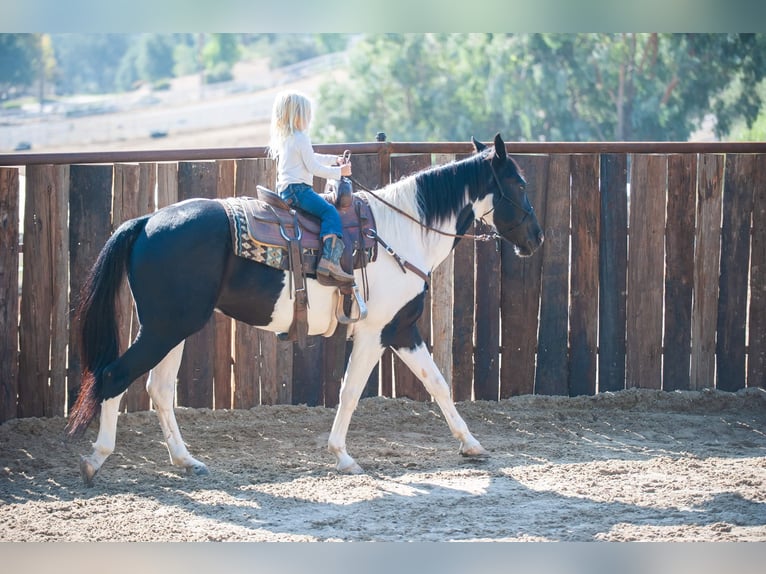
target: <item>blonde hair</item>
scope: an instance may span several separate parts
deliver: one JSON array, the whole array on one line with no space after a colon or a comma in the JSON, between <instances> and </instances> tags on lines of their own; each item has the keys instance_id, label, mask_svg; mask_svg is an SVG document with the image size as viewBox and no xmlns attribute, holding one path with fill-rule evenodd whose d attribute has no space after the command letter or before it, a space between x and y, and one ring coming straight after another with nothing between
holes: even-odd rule
<instances>
[{"instance_id":1,"label":"blonde hair","mask_svg":"<svg viewBox=\"0 0 766 574\"><path fill-rule=\"evenodd\" d=\"M269 147L269 156L275 159L283 145L285 140L296 131L306 131L309 127L312 117L312 104L310 99L302 93L296 92L281 92L275 98L272 110Z\"/></svg>"}]
</instances>

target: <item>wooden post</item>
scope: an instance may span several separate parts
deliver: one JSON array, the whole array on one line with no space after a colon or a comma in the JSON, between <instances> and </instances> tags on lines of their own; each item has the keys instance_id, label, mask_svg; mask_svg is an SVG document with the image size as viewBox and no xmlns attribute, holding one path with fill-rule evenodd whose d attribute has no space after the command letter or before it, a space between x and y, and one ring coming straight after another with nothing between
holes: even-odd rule
<instances>
[{"instance_id":1,"label":"wooden post","mask_svg":"<svg viewBox=\"0 0 766 574\"><path fill-rule=\"evenodd\" d=\"M694 267L694 234L697 172L697 158L695 154L675 154L668 157L668 188L666 248L664 361L663 362L663 390L688 390L690 386L690 353L692 298Z\"/></svg>"},{"instance_id":2,"label":"wooden post","mask_svg":"<svg viewBox=\"0 0 766 574\"><path fill-rule=\"evenodd\" d=\"M766 154L760 154L755 157L756 169L753 179L755 185L754 189L752 227L750 277L749 336L749 348L747 378L747 386L766 388Z\"/></svg>"},{"instance_id":3,"label":"wooden post","mask_svg":"<svg viewBox=\"0 0 766 574\"><path fill-rule=\"evenodd\" d=\"M546 199L545 241L542 248L543 252L542 283L537 365L535 388L535 393L550 395L569 395L568 382L568 310L570 239L570 156L557 154L551 156L550 160Z\"/></svg>"},{"instance_id":4,"label":"wooden post","mask_svg":"<svg viewBox=\"0 0 766 574\"><path fill-rule=\"evenodd\" d=\"M113 165L72 165L70 169L69 232L70 272L70 321L69 344L68 393L68 407L72 407L80 381L81 368L78 326L75 321L75 311L77 307L82 286L100 251L110 236L112 226L111 222L113 171Z\"/></svg>"},{"instance_id":5,"label":"wooden post","mask_svg":"<svg viewBox=\"0 0 766 574\"><path fill-rule=\"evenodd\" d=\"M599 246L599 350L598 361L599 373L598 392L617 391L625 389L625 354L627 255L628 246L627 237L627 156L623 154L601 154L600 192L601 206L600 218L601 232Z\"/></svg>"},{"instance_id":6,"label":"wooden post","mask_svg":"<svg viewBox=\"0 0 766 574\"><path fill-rule=\"evenodd\" d=\"M539 250L529 258L519 258L508 242L503 242L501 254L502 259L501 278L501 313L502 333L500 387L500 398L533 393L534 389L538 331L538 321L544 249ZM540 227L546 228L549 156L515 156L527 180L527 195L535 209Z\"/></svg>"},{"instance_id":7,"label":"wooden post","mask_svg":"<svg viewBox=\"0 0 766 574\"><path fill-rule=\"evenodd\" d=\"M692 327L692 348L690 388L696 390L714 387L716 367L715 358L715 342L718 307L718 288L719 272L724 156L715 154L702 154L698 161L697 208L697 224L695 236L695 258L693 302L691 323Z\"/></svg>"},{"instance_id":8,"label":"wooden post","mask_svg":"<svg viewBox=\"0 0 766 574\"><path fill-rule=\"evenodd\" d=\"M638 155L633 156L631 175L627 313L626 370L628 387L661 389L663 295L665 207L667 176L667 157L663 155Z\"/></svg>"},{"instance_id":9,"label":"wooden post","mask_svg":"<svg viewBox=\"0 0 766 574\"><path fill-rule=\"evenodd\" d=\"M214 355L214 409L232 409L232 368L233 364L232 347L232 339L233 321L221 313L214 313L215 348ZM236 162L232 160L222 160L217 162L218 171L217 184L217 198L233 197L235 193L235 178Z\"/></svg>"},{"instance_id":10,"label":"wooden post","mask_svg":"<svg viewBox=\"0 0 766 574\"><path fill-rule=\"evenodd\" d=\"M24 227L24 271L21 308L19 379L19 417L64 415L65 379L63 350L67 332L59 332L66 328L65 307L62 311L61 293L56 294L55 290L68 291L67 275L59 276L66 264L60 262L67 254L60 249L69 242L62 239L63 230L55 230L62 218L63 202L68 194L69 166L40 165L28 167Z\"/></svg>"},{"instance_id":11,"label":"wooden post","mask_svg":"<svg viewBox=\"0 0 766 574\"><path fill-rule=\"evenodd\" d=\"M599 158L596 154L572 155L572 193L572 271L570 301L570 356L569 391L571 396L596 394L596 366L598 314L598 287L600 220L600 206L598 181L599 167Z\"/></svg>"},{"instance_id":12,"label":"wooden post","mask_svg":"<svg viewBox=\"0 0 766 574\"><path fill-rule=\"evenodd\" d=\"M753 206L753 184L755 173L755 156L751 154L728 154L726 158L723 204L723 222L721 242L721 259L716 351L718 368L718 388L727 391L735 391L745 386L745 344L748 292L747 272L749 264L751 219Z\"/></svg>"},{"instance_id":13,"label":"wooden post","mask_svg":"<svg viewBox=\"0 0 766 574\"><path fill-rule=\"evenodd\" d=\"M4 246L0 250L0 370L3 374L0 378L0 424L17 416L18 375L19 363L18 341L19 329L19 174L18 168L0 168L0 244Z\"/></svg>"}]
</instances>

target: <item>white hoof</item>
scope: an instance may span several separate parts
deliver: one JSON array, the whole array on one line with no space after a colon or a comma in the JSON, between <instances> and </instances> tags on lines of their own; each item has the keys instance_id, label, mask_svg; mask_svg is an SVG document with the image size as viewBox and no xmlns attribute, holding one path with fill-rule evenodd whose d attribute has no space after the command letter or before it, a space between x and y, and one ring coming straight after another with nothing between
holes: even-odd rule
<instances>
[{"instance_id":1,"label":"white hoof","mask_svg":"<svg viewBox=\"0 0 766 574\"><path fill-rule=\"evenodd\" d=\"M488 458L491 454L478 443L470 447L462 446L461 445L460 454L465 457L476 458Z\"/></svg>"},{"instance_id":2,"label":"white hoof","mask_svg":"<svg viewBox=\"0 0 766 574\"><path fill-rule=\"evenodd\" d=\"M80 471L81 475L84 485L88 487L93 486L93 480L95 476L98 472L99 468L95 467L86 456L80 455Z\"/></svg>"},{"instance_id":3,"label":"white hoof","mask_svg":"<svg viewBox=\"0 0 766 574\"><path fill-rule=\"evenodd\" d=\"M342 474L353 475L360 475L365 474L364 470L353 460L351 463L343 467L339 464L337 467L338 472Z\"/></svg>"},{"instance_id":4,"label":"white hoof","mask_svg":"<svg viewBox=\"0 0 766 574\"><path fill-rule=\"evenodd\" d=\"M209 471L206 465L200 462L196 462L192 464L185 467L186 474L192 476L205 476L209 475Z\"/></svg>"}]
</instances>

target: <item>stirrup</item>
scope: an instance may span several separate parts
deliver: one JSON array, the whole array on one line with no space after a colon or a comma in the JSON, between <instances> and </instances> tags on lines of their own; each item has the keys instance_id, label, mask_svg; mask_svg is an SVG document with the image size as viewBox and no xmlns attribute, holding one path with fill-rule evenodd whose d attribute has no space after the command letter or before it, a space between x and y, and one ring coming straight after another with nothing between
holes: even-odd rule
<instances>
[{"instance_id":1,"label":"stirrup","mask_svg":"<svg viewBox=\"0 0 766 574\"><path fill-rule=\"evenodd\" d=\"M346 325L365 319L368 313L366 305L357 285L355 283L352 288L354 297L352 300L351 316L347 316L343 308L344 301L344 297L339 294L336 310L336 317L339 323ZM353 316L354 303L358 311L357 315Z\"/></svg>"}]
</instances>

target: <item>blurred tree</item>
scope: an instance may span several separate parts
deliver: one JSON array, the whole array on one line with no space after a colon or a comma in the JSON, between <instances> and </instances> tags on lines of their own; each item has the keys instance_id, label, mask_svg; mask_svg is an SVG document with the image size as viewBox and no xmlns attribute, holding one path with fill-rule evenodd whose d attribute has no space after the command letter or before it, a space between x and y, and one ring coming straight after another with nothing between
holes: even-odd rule
<instances>
[{"instance_id":1,"label":"blurred tree","mask_svg":"<svg viewBox=\"0 0 766 574\"><path fill-rule=\"evenodd\" d=\"M39 68L36 64L38 60L39 42L37 35L29 34L5 34L0 34L0 100L6 99L26 90L33 85L38 76Z\"/></svg>"},{"instance_id":2,"label":"blurred tree","mask_svg":"<svg viewBox=\"0 0 766 574\"><path fill-rule=\"evenodd\" d=\"M685 140L710 112L717 116L716 132L724 135L737 117L753 123L762 101L758 92L744 87L757 83L766 74L766 35L723 34L543 34L525 35L491 34L371 35L355 45L351 58L349 82L329 82L321 87L316 132L327 141L370 140L377 131L386 131L393 140L466 140L471 134L488 139L498 130L512 140ZM729 98L718 97L732 84L741 83L742 89L728 90Z\"/></svg>"},{"instance_id":3,"label":"blurred tree","mask_svg":"<svg viewBox=\"0 0 766 574\"><path fill-rule=\"evenodd\" d=\"M57 65L57 91L61 94L86 93L103 93L115 90L117 73L122 59L137 37L129 34L51 34Z\"/></svg>"},{"instance_id":4,"label":"blurred tree","mask_svg":"<svg viewBox=\"0 0 766 574\"><path fill-rule=\"evenodd\" d=\"M239 59L240 52L239 47L239 42L237 36L233 34L210 34L206 41L202 50L202 60L204 64L206 82L211 83L230 80L233 78L232 71L234 65Z\"/></svg>"}]
</instances>

